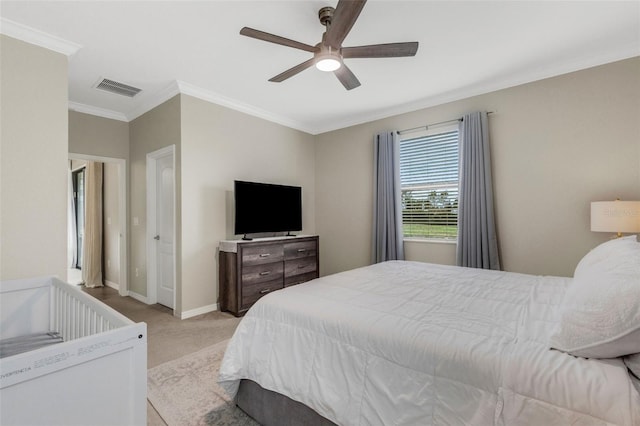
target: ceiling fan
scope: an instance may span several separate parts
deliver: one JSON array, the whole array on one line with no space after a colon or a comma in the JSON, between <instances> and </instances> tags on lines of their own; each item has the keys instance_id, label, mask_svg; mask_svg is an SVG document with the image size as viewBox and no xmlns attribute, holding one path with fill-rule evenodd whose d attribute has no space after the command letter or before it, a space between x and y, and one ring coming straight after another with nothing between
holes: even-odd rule
<instances>
[{"instance_id":1,"label":"ceiling fan","mask_svg":"<svg viewBox=\"0 0 640 426\"><path fill-rule=\"evenodd\" d=\"M320 23L326 27L321 42L313 46L247 27L241 29L240 34L249 37L302 50L313 53L313 58L299 64L269 79L272 82L281 82L314 65L322 71L332 71L347 90L353 89L361 85L358 79L344 63L343 59L358 58L377 58L414 56L418 48L418 42L405 42L349 47L342 47L342 43L355 23L367 0L339 0L336 8L330 7L324 7L319 10Z\"/></svg>"}]
</instances>

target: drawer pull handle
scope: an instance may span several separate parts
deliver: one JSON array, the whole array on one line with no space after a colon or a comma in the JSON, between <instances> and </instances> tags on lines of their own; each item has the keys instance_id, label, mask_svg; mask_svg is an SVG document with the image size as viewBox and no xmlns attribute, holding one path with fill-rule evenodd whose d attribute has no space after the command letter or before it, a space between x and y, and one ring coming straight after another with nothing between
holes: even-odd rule
<instances>
[{"instance_id":1,"label":"drawer pull handle","mask_svg":"<svg viewBox=\"0 0 640 426\"><path fill-rule=\"evenodd\" d=\"M299 253L304 252L306 252L306 249L302 248L297 250Z\"/></svg>"},{"instance_id":2,"label":"drawer pull handle","mask_svg":"<svg viewBox=\"0 0 640 426\"><path fill-rule=\"evenodd\" d=\"M302 269L306 267L306 265L298 265L298 269Z\"/></svg>"},{"instance_id":3,"label":"drawer pull handle","mask_svg":"<svg viewBox=\"0 0 640 426\"><path fill-rule=\"evenodd\" d=\"M269 291L273 291L270 289L264 289L259 292L261 294L265 294L271 292Z\"/></svg>"},{"instance_id":4,"label":"drawer pull handle","mask_svg":"<svg viewBox=\"0 0 640 426\"><path fill-rule=\"evenodd\" d=\"M269 257L270 255L270 253L263 253L265 254L260 254L259 257L264 258Z\"/></svg>"},{"instance_id":5,"label":"drawer pull handle","mask_svg":"<svg viewBox=\"0 0 640 426\"><path fill-rule=\"evenodd\" d=\"M260 272L259 275L261 276L265 276L270 274L270 271L262 271L264 272Z\"/></svg>"}]
</instances>

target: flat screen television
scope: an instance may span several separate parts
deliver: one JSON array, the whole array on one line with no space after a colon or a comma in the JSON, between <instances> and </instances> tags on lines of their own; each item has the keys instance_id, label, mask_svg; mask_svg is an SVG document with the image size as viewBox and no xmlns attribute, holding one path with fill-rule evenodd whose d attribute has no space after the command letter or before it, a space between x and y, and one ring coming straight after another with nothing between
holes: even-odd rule
<instances>
[{"instance_id":1,"label":"flat screen television","mask_svg":"<svg viewBox=\"0 0 640 426\"><path fill-rule=\"evenodd\" d=\"M289 232L302 230L302 188L297 186L289 186L264 183L241 181L235 180L234 185L235 211L235 225L234 229L236 235L248 234L272 232Z\"/></svg>"}]
</instances>

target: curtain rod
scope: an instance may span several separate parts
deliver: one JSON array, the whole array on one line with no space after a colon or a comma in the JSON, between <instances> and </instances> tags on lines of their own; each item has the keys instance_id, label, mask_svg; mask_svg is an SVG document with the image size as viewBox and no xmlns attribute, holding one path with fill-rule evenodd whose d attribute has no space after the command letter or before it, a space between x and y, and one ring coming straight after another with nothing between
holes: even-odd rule
<instances>
[{"instance_id":1,"label":"curtain rod","mask_svg":"<svg viewBox=\"0 0 640 426\"><path fill-rule=\"evenodd\" d=\"M428 128L444 124L463 121L463 117L459 117L459 118L452 119L434 123L424 125L412 128L397 131L398 134L402 134L411 132L424 129L424 130L428 130ZM493 114L493 111L489 111L486 115Z\"/></svg>"}]
</instances>

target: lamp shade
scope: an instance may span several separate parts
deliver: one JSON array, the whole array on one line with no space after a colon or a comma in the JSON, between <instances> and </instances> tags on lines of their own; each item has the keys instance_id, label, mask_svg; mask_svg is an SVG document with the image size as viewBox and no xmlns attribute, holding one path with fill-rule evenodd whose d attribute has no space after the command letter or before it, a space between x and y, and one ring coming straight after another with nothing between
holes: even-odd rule
<instances>
[{"instance_id":1,"label":"lamp shade","mask_svg":"<svg viewBox=\"0 0 640 426\"><path fill-rule=\"evenodd\" d=\"M635 233L640 231L640 201L621 201L600 201L591 203L591 231L600 232Z\"/></svg>"}]
</instances>

